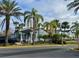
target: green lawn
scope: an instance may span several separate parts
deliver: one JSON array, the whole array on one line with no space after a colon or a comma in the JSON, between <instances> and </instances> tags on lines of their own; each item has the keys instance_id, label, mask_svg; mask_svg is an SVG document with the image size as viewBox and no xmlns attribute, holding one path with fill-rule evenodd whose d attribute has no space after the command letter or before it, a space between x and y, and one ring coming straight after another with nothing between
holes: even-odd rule
<instances>
[{"instance_id":1,"label":"green lawn","mask_svg":"<svg viewBox=\"0 0 79 59\"><path fill-rule=\"evenodd\" d=\"M4 46L0 46L0 48L23 48L28 47L26 48L31 47L46 47L57 46L61 46L63 45L61 44L51 44L47 43L43 43L39 44L41 43L37 43L34 45L30 45L32 44L27 45L29 44L21 45L12 45ZM66 41L66 44L63 44L64 45L73 45L78 43L75 41Z\"/></svg>"},{"instance_id":2,"label":"green lawn","mask_svg":"<svg viewBox=\"0 0 79 59\"><path fill-rule=\"evenodd\" d=\"M66 41L66 44L77 44L77 42L75 41Z\"/></svg>"}]
</instances>

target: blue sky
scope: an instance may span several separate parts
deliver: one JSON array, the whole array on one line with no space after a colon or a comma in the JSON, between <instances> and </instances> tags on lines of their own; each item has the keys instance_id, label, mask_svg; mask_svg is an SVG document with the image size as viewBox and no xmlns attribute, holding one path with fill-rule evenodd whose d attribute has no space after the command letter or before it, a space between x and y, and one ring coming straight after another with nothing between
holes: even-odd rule
<instances>
[{"instance_id":1,"label":"blue sky","mask_svg":"<svg viewBox=\"0 0 79 59\"><path fill-rule=\"evenodd\" d=\"M70 23L78 20L79 19L78 15L79 17L79 12L75 15L73 10L72 8L69 12L67 9L67 4L68 4L72 1L74 0L63 1L65 0L16 0L23 12L24 11L30 10L30 12L32 8L33 8L37 9L40 14L43 15L45 21L50 21L54 19L58 19L61 21L59 22L66 21L70 22ZM14 26L12 25L10 25L11 28L14 28ZM10 23L12 24L12 22Z\"/></svg>"},{"instance_id":2,"label":"blue sky","mask_svg":"<svg viewBox=\"0 0 79 59\"><path fill-rule=\"evenodd\" d=\"M65 0L17 0L17 1L19 5L23 10L23 11L27 10L31 10L33 8L37 9L39 13L43 15L45 20L46 21L50 21L56 18L60 20L61 21L65 20L71 22L75 20L73 19L77 19L78 21L78 14L76 15L74 14L73 9L69 11L67 9L67 4L68 4L72 1L74 0L63 1ZM62 18L64 19L59 19ZM70 20L67 20L68 19ZM71 21L71 19L72 19L72 20Z\"/></svg>"}]
</instances>

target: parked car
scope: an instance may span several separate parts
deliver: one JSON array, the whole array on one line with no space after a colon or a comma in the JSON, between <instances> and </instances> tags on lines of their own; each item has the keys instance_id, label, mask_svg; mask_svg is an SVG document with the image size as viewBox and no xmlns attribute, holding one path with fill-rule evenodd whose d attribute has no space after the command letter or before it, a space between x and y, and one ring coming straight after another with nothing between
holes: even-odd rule
<instances>
[{"instance_id":1,"label":"parked car","mask_svg":"<svg viewBox=\"0 0 79 59\"><path fill-rule=\"evenodd\" d=\"M16 44L14 43L17 42L16 38L10 37L8 39L8 43L12 44ZM0 39L0 44L5 43L5 38L6 40L5 36L1 36Z\"/></svg>"}]
</instances>

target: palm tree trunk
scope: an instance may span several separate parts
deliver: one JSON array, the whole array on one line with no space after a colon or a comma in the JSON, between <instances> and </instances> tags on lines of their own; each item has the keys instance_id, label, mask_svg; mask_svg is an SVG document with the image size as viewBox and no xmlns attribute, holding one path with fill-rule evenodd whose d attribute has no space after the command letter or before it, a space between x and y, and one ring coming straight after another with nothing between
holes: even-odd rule
<instances>
[{"instance_id":1,"label":"palm tree trunk","mask_svg":"<svg viewBox=\"0 0 79 59\"><path fill-rule=\"evenodd\" d=\"M40 31L39 33L40 29L38 27L38 36L40 35ZM40 38L37 39L40 41Z\"/></svg>"},{"instance_id":2,"label":"palm tree trunk","mask_svg":"<svg viewBox=\"0 0 79 59\"><path fill-rule=\"evenodd\" d=\"M6 38L5 41L5 45L8 45L8 34L10 22L10 16L8 15L6 15L6 27L5 38Z\"/></svg>"},{"instance_id":3,"label":"palm tree trunk","mask_svg":"<svg viewBox=\"0 0 79 59\"><path fill-rule=\"evenodd\" d=\"M36 34L37 33L33 32L32 37L33 46L35 43L35 38Z\"/></svg>"},{"instance_id":4,"label":"palm tree trunk","mask_svg":"<svg viewBox=\"0 0 79 59\"><path fill-rule=\"evenodd\" d=\"M56 27L55 29L55 35L56 33Z\"/></svg>"},{"instance_id":5,"label":"palm tree trunk","mask_svg":"<svg viewBox=\"0 0 79 59\"><path fill-rule=\"evenodd\" d=\"M64 35L65 33L65 28L64 30Z\"/></svg>"},{"instance_id":6,"label":"palm tree trunk","mask_svg":"<svg viewBox=\"0 0 79 59\"><path fill-rule=\"evenodd\" d=\"M27 22L27 29L29 29L29 22Z\"/></svg>"},{"instance_id":7,"label":"palm tree trunk","mask_svg":"<svg viewBox=\"0 0 79 59\"><path fill-rule=\"evenodd\" d=\"M36 21L34 17L33 18L33 29L32 40L34 46L35 42L35 40L34 42L36 35Z\"/></svg>"}]
</instances>

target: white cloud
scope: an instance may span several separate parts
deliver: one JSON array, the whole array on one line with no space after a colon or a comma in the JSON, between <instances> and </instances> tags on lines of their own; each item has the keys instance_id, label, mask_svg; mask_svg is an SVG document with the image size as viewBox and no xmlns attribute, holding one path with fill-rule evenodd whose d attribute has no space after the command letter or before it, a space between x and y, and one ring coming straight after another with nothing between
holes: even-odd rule
<instances>
[{"instance_id":1,"label":"white cloud","mask_svg":"<svg viewBox=\"0 0 79 59\"><path fill-rule=\"evenodd\" d=\"M18 1L21 6L22 4L23 9L28 10L34 8L36 8L39 12L41 14L44 16L46 21L47 21L47 18L49 22L49 18L51 21L51 19L56 18L68 18L66 19L70 18L68 19L78 17L78 15L74 15L74 13L73 9L69 11L67 9L67 4L68 4L74 0L63 1L65 0L16 0ZM70 21L69 19L68 21Z\"/></svg>"},{"instance_id":2,"label":"white cloud","mask_svg":"<svg viewBox=\"0 0 79 59\"><path fill-rule=\"evenodd\" d=\"M74 15L74 13L73 9L69 11L67 9L67 4L68 4L72 1L74 0L63 1L65 0L16 0L20 6L25 10L22 11L27 10L34 8L38 10L40 14L42 14L44 17L45 21L50 21L54 19L55 18L60 19L61 23L63 21L69 21L70 23L74 21L77 21L79 19L78 15L79 17L79 11L77 15ZM12 21L11 22L12 24Z\"/></svg>"},{"instance_id":3,"label":"white cloud","mask_svg":"<svg viewBox=\"0 0 79 59\"><path fill-rule=\"evenodd\" d=\"M59 18L64 15L64 16L70 13L71 15L72 11L71 9L71 11L67 11L67 7L66 7L68 3L68 2L63 1L65 0L53 0L55 1L51 0L40 0L40 2L34 2L33 4L29 4L32 9L33 7L37 9L39 11L41 12L39 13L47 14L49 16L55 17L53 16L58 17L59 17Z\"/></svg>"}]
</instances>

